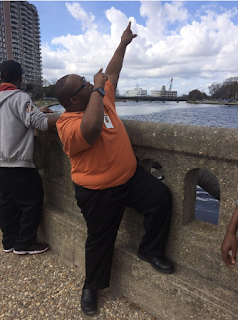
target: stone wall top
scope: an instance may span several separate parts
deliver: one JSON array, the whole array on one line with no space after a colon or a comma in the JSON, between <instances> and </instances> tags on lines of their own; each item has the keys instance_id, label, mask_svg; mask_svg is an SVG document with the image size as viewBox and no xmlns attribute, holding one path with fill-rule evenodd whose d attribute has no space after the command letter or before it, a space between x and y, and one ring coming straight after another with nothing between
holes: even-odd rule
<instances>
[{"instance_id":1,"label":"stone wall top","mask_svg":"<svg viewBox=\"0 0 238 320\"><path fill-rule=\"evenodd\" d=\"M203 156L227 159L232 160L238 160L238 130L236 129L219 128L215 127L209 127L186 125L136 121L132 120L123 120L123 122L133 145L137 146L142 145L146 147L162 149L170 151L186 153L196 156Z\"/></svg>"},{"instance_id":2,"label":"stone wall top","mask_svg":"<svg viewBox=\"0 0 238 320\"><path fill-rule=\"evenodd\" d=\"M164 183L170 188L173 199L173 210L171 228L167 248L167 255L173 259L177 268L174 276L169 278L160 275L137 259L136 254L143 232L143 225L142 218L137 212L128 208L125 213L117 238L116 249L117 260L114 268L115 277L113 281L115 286L125 288L125 283L129 284L131 289L126 294L143 305L151 305L151 310L158 313L158 300L167 319L175 319L182 320L191 318L190 315L194 316L194 308L199 309L198 317L203 309L203 320L217 319L232 320L237 308L231 301L230 297L234 295L238 284L237 269L230 270L222 264L220 253L220 247L227 224L235 208L235 201L238 196L238 185L237 181L238 173L238 129L232 129L147 122L142 122L130 120L122 120L130 138L135 155L140 159L141 163L146 163L147 169L153 171L156 166L152 163L160 163L165 177ZM40 168L44 184L45 196L45 217L43 228L51 246L54 250L72 263L83 265L84 249L83 249L86 233L85 223L76 204L74 193L74 186L70 177L70 161L63 151L62 145L56 131L46 132L36 131L36 163ZM220 190L219 217L218 226L195 219L196 186L199 168L207 169L216 177ZM221 318L216 316L222 314Z\"/></svg>"}]
</instances>

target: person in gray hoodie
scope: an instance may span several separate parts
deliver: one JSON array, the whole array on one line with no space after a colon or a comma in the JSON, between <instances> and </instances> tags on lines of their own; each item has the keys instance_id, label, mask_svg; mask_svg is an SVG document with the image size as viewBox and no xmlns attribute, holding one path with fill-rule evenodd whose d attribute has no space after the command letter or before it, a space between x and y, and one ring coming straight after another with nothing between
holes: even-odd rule
<instances>
[{"instance_id":1,"label":"person in gray hoodie","mask_svg":"<svg viewBox=\"0 0 238 320\"><path fill-rule=\"evenodd\" d=\"M13 252L17 254L36 254L46 252L49 248L48 244L44 244L36 242L37 230L40 224L44 195L41 178L37 169L33 161L34 137L34 130L35 128L43 131L54 128L59 116L48 117L43 113L52 112L47 108L40 110L33 104L29 95L19 89L21 84L23 71L20 64L12 59L2 62L0 69L1 74L0 97L0 225L3 235L2 242L4 252Z\"/></svg>"}]
</instances>

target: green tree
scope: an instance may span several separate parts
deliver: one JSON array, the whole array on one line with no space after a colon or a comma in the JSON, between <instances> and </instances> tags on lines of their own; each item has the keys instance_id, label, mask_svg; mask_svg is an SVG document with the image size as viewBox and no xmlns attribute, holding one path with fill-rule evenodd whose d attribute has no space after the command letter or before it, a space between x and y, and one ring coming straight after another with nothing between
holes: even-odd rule
<instances>
[{"instance_id":1,"label":"green tree","mask_svg":"<svg viewBox=\"0 0 238 320\"><path fill-rule=\"evenodd\" d=\"M54 92L55 88L55 85L50 85L46 86L42 88L44 96L44 97L48 98L46 97L55 97L55 90Z\"/></svg>"},{"instance_id":2,"label":"green tree","mask_svg":"<svg viewBox=\"0 0 238 320\"><path fill-rule=\"evenodd\" d=\"M196 100L201 100L206 99L209 97L206 94L206 93L199 91L201 90L196 89L191 91L190 91L188 95L188 99L195 101Z\"/></svg>"},{"instance_id":3,"label":"green tree","mask_svg":"<svg viewBox=\"0 0 238 320\"><path fill-rule=\"evenodd\" d=\"M26 91L31 97L32 95L32 97L37 99L42 98L43 94L42 90L42 86L38 84L32 83L27 83L26 86Z\"/></svg>"},{"instance_id":4,"label":"green tree","mask_svg":"<svg viewBox=\"0 0 238 320\"><path fill-rule=\"evenodd\" d=\"M218 93L221 87L221 84L217 83L212 83L211 86L208 87L210 95L212 96L212 99L217 99L218 97Z\"/></svg>"},{"instance_id":5,"label":"green tree","mask_svg":"<svg viewBox=\"0 0 238 320\"><path fill-rule=\"evenodd\" d=\"M209 91L212 96L213 99L237 99L238 97L238 77L229 77L231 78L227 78L223 83L214 83L210 86L209 87Z\"/></svg>"}]
</instances>

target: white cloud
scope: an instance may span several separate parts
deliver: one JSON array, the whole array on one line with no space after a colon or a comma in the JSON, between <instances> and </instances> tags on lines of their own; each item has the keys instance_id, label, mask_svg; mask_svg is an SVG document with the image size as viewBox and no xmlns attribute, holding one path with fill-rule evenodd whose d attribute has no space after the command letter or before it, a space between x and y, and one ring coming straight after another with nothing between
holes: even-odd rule
<instances>
[{"instance_id":1,"label":"white cloud","mask_svg":"<svg viewBox=\"0 0 238 320\"><path fill-rule=\"evenodd\" d=\"M116 48L119 43L121 35L130 20L132 21L132 32L139 34L128 47L118 88L122 92L127 89L133 88L138 84L146 89L159 85L166 84L170 78L174 77L174 88L180 94L196 89L208 90L205 86L213 82L223 82L226 77L238 75L235 69L238 49L238 26L232 22L232 17L238 13L237 9L230 11L213 11L208 8L202 15L191 16L185 7L185 3L176 1L171 3L156 2L141 2L140 13L146 20L145 26L138 23L134 17L129 17L113 7L105 11L105 18L111 23L110 34L103 34L99 32L93 14L85 11L79 3L67 3L66 7L74 18L81 21L83 33L78 35L69 35L54 38L50 46L46 44L42 46L44 78L48 79L61 77L66 74L73 73L89 76L92 80L93 76L101 67L105 69ZM56 46L55 51L52 46Z\"/></svg>"},{"instance_id":2,"label":"white cloud","mask_svg":"<svg viewBox=\"0 0 238 320\"><path fill-rule=\"evenodd\" d=\"M82 29L85 30L87 29L92 30L97 28L96 24L93 23L94 19L95 21L95 16L91 13L87 14L79 3L75 3L66 3L66 7L67 9L70 13L76 20L80 20L82 23Z\"/></svg>"}]
</instances>

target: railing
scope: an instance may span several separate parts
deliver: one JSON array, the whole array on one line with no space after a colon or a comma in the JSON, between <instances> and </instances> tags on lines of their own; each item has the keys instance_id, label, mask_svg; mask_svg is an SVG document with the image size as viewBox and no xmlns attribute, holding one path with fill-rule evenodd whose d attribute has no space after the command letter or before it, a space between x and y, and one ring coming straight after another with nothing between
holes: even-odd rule
<instances>
[{"instance_id":1,"label":"railing","mask_svg":"<svg viewBox=\"0 0 238 320\"><path fill-rule=\"evenodd\" d=\"M127 100L150 101L184 101L188 101L188 98L182 97L164 97L146 96L116 96L116 100L122 100L126 101Z\"/></svg>"},{"instance_id":2,"label":"railing","mask_svg":"<svg viewBox=\"0 0 238 320\"><path fill-rule=\"evenodd\" d=\"M172 275L162 275L156 272L145 263L136 258L137 247L143 233L142 219L135 211L127 209L117 238L115 253L115 262L112 275L112 286L156 315L167 319L186 320L191 318L198 319L235 319L238 310L236 302L238 282L237 269L230 270L221 262L220 253L220 247L226 227L235 207L235 201L238 196L238 130L209 127L204 127L124 120L124 124L130 137L135 154L148 170L155 171L152 163L159 163L162 167L166 185L170 188L173 198L173 214L170 234L167 249L167 255L172 258L176 266L176 273ZM86 236L86 229L84 221L76 204L73 184L70 178L70 164L69 160L62 150L62 146L56 132L36 132L36 162L44 180L45 196L46 200L44 218L42 225L42 233L50 242L52 249L69 261L84 267L83 249ZM217 177L220 189L220 206L218 227L195 219L196 189L198 170L203 167ZM197 311L201 317L195 317Z\"/></svg>"}]
</instances>

